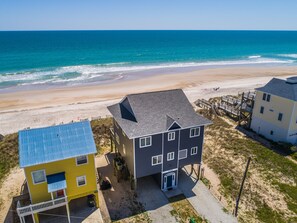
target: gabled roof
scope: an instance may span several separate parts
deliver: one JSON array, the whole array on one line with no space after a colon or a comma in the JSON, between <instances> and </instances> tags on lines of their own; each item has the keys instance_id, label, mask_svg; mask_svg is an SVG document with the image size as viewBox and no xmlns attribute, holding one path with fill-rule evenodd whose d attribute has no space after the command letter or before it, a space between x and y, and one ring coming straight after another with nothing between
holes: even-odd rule
<instances>
[{"instance_id":1,"label":"gabled roof","mask_svg":"<svg viewBox=\"0 0 297 223\"><path fill-rule=\"evenodd\" d=\"M20 167L26 167L56 161L62 160L79 156L84 155L96 153L96 147L94 142L92 130L89 121L82 121L84 122L79 122L54 126L49 127L26 130L19 131L19 153Z\"/></svg>"},{"instance_id":2,"label":"gabled roof","mask_svg":"<svg viewBox=\"0 0 297 223\"><path fill-rule=\"evenodd\" d=\"M178 128L179 125L182 128L186 128L211 124L211 121L195 113L194 109L181 89L175 89L177 90L172 90L153 92L127 95L121 102L108 107L109 110L114 118L124 131L129 138L134 138L146 135L150 135L167 131L169 127Z\"/></svg>"},{"instance_id":3,"label":"gabled roof","mask_svg":"<svg viewBox=\"0 0 297 223\"><path fill-rule=\"evenodd\" d=\"M297 77L292 77L285 80L284 80L276 78L271 79L265 86L258 88L255 89L259 91L260 91L274 95L285 98L291 100L297 101Z\"/></svg>"}]
</instances>

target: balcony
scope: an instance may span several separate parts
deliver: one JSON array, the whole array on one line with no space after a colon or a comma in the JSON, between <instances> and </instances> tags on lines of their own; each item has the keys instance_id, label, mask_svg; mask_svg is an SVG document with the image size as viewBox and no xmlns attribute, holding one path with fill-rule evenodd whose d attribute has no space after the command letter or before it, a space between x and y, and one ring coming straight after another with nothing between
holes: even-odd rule
<instances>
[{"instance_id":1,"label":"balcony","mask_svg":"<svg viewBox=\"0 0 297 223\"><path fill-rule=\"evenodd\" d=\"M20 203L18 201L17 208L17 212L20 218L28 215L32 215L32 214L44 211L56 208L66 205L68 201L66 196L64 197L63 197L55 199L48 201L35 204L32 204L27 206L21 207Z\"/></svg>"}]
</instances>

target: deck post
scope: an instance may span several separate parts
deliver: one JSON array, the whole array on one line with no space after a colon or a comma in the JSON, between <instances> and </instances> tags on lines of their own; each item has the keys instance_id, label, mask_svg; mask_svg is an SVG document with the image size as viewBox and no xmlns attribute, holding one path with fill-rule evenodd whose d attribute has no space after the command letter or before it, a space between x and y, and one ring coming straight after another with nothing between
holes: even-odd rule
<instances>
[{"instance_id":1,"label":"deck post","mask_svg":"<svg viewBox=\"0 0 297 223\"><path fill-rule=\"evenodd\" d=\"M197 169L197 179L199 180L200 179L201 165L202 164L198 164Z\"/></svg>"},{"instance_id":2,"label":"deck post","mask_svg":"<svg viewBox=\"0 0 297 223\"><path fill-rule=\"evenodd\" d=\"M68 222L71 223L70 214L69 205L67 202L66 206L67 212Z\"/></svg>"},{"instance_id":3,"label":"deck post","mask_svg":"<svg viewBox=\"0 0 297 223\"><path fill-rule=\"evenodd\" d=\"M36 223L35 218L33 212L32 215L33 223Z\"/></svg>"},{"instance_id":4,"label":"deck post","mask_svg":"<svg viewBox=\"0 0 297 223\"><path fill-rule=\"evenodd\" d=\"M111 148L111 152L113 152L113 140L112 133L110 131L110 136Z\"/></svg>"}]
</instances>

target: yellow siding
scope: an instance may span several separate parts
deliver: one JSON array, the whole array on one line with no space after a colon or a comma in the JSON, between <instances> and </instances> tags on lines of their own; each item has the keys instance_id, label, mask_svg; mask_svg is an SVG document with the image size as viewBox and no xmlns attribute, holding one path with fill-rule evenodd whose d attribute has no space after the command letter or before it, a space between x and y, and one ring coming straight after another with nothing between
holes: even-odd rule
<instances>
[{"instance_id":1,"label":"yellow siding","mask_svg":"<svg viewBox=\"0 0 297 223\"><path fill-rule=\"evenodd\" d=\"M89 163L77 166L76 163L76 159L72 158L60 161L54 162L24 168L26 175L31 197L32 203L36 203L49 200L51 199L51 196L47 189L47 184L46 182L39 184L34 185L33 182L31 172L38 170L45 170L47 176L49 175L61 172L65 172L65 176L67 185L66 193L68 197L68 201L80 197L96 193L97 189L96 174L95 170L94 155L88 155L88 162ZM86 175L86 185L78 187L76 181L76 177Z\"/></svg>"},{"instance_id":2,"label":"yellow siding","mask_svg":"<svg viewBox=\"0 0 297 223\"><path fill-rule=\"evenodd\" d=\"M288 130L291 122L293 121L291 117L292 117L292 113L295 102L291 100L276 96L271 94L271 98L269 102L262 100L263 94L263 92L259 91L257 91L253 113L253 117L257 117L262 119L280 128ZM283 116L282 121L278 121L278 117L279 113L283 113ZM264 108L264 114L260 114L260 107L263 106Z\"/></svg>"}]
</instances>

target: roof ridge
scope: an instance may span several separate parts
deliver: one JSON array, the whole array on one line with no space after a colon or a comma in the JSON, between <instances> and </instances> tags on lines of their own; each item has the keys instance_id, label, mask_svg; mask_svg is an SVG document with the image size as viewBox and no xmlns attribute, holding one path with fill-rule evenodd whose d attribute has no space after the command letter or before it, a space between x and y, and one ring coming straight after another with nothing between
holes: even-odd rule
<instances>
[{"instance_id":1,"label":"roof ridge","mask_svg":"<svg viewBox=\"0 0 297 223\"><path fill-rule=\"evenodd\" d=\"M51 128L64 126L69 125L81 123L85 123L86 122L90 123L90 121L88 120L84 120L82 121L74 122L64 123L56 125L41 127L32 128L28 129L19 130L19 134L20 132L24 132L32 130L41 130Z\"/></svg>"},{"instance_id":2,"label":"roof ridge","mask_svg":"<svg viewBox=\"0 0 297 223\"><path fill-rule=\"evenodd\" d=\"M178 91L182 91L182 90L181 88L178 88L174 89L161 90L146 92L134 93L126 95L126 97L130 96L141 95L146 94L159 93L163 92Z\"/></svg>"}]
</instances>

